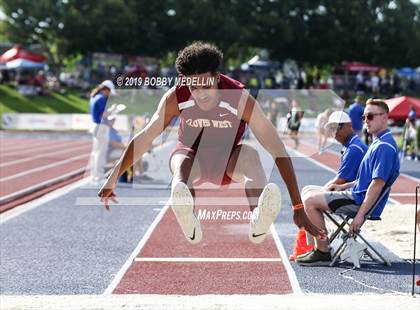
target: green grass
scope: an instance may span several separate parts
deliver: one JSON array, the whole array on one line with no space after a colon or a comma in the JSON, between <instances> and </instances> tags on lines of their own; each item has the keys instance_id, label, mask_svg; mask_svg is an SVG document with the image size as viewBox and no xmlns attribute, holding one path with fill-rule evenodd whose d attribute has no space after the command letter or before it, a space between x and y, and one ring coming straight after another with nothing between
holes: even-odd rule
<instances>
[{"instance_id":1,"label":"green grass","mask_svg":"<svg viewBox=\"0 0 420 310\"><path fill-rule=\"evenodd\" d=\"M79 92L75 90L68 90L63 94L54 91L47 96L29 96L31 97L24 96L18 93L13 86L5 85L0 85L0 114L7 113L88 113L89 109L87 100L80 97Z\"/></svg>"},{"instance_id":2,"label":"green grass","mask_svg":"<svg viewBox=\"0 0 420 310\"><path fill-rule=\"evenodd\" d=\"M53 92L46 96L24 96L18 93L13 86L5 85L0 85L0 115L4 113L48 113L52 114L63 113L89 113L89 100L80 96L80 90L67 89L64 93ZM140 115L146 113L150 113L154 112L164 91L136 90L120 90L118 96L112 96L108 102L108 106L114 103L124 103L128 108L121 114Z\"/></svg>"}]
</instances>

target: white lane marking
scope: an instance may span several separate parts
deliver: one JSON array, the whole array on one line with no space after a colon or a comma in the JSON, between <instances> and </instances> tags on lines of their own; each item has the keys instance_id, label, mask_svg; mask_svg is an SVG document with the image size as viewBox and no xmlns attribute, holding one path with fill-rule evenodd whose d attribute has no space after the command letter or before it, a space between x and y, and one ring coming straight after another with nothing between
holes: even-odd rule
<instances>
[{"instance_id":1,"label":"white lane marking","mask_svg":"<svg viewBox=\"0 0 420 310\"><path fill-rule=\"evenodd\" d=\"M77 156L70 159L70 158L46 165L19 173L7 177L1 178L0 177L0 182L8 181L14 179L21 177L26 176L33 173L47 169L53 168L62 165L75 161L85 158L89 156L89 154L84 154Z\"/></svg>"},{"instance_id":2,"label":"white lane marking","mask_svg":"<svg viewBox=\"0 0 420 310\"><path fill-rule=\"evenodd\" d=\"M288 147L285 148L287 148L289 153L295 153L297 156L310 161L311 162L322 168L327 170L335 174L337 173L337 171L320 162L319 162L308 156L294 149L292 149Z\"/></svg>"},{"instance_id":3,"label":"white lane marking","mask_svg":"<svg viewBox=\"0 0 420 310\"><path fill-rule=\"evenodd\" d=\"M48 140L50 141L47 141L27 140L29 141L16 141L16 142L5 145L4 143L0 143L2 149L8 152L27 149L28 147L41 145L39 144L43 143L46 146L50 146L54 144L54 141Z\"/></svg>"},{"instance_id":4,"label":"white lane marking","mask_svg":"<svg viewBox=\"0 0 420 310\"><path fill-rule=\"evenodd\" d=\"M206 208L215 207L220 209L224 209L219 206L229 207L230 206L242 206L248 203L241 194L237 196L233 195L230 197L217 197L203 196L195 198L195 206L200 207ZM156 204L160 205L167 203L168 196L147 196L142 196L117 197L118 203L115 205L135 205L133 206L142 205L146 205L146 206ZM76 200L76 205L97 205L99 197L78 197Z\"/></svg>"},{"instance_id":5,"label":"white lane marking","mask_svg":"<svg viewBox=\"0 0 420 310\"><path fill-rule=\"evenodd\" d=\"M150 237L155 228L162 218L165 213L168 209L170 204L168 202L162 209L148 229L140 241L126 261L107 288L102 295L110 295L115 289L120 282L122 278L126 272L132 264L138 253L139 253Z\"/></svg>"},{"instance_id":6,"label":"white lane marking","mask_svg":"<svg viewBox=\"0 0 420 310\"><path fill-rule=\"evenodd\" d=\"M282 261L287 273L291 286L293 290L294 294L302 294L302 291L300 287L299 283L297 279L296 274L291 265L285 250L280 240L275 227L274 223L270 227L271 233L279 253Z\"/></svg>"},{"instance_id":7,"label":"white lane marking","mask_svg":"<svg viewBox=\"0 0 420 310\"><path fill-rule=\"evenodd\" d=\"M64 187L53 191L37 199L21 205L14 208L10 210L0 214L0 224L3 224L11 219L16 217L26 212L42 205L50 201L58 198L78 188L79 187L84 185L89 182L89 178L85 178L74 183L68 185Z\"/></svg>"},{"instance_id":8,"label":"white lane marking","mask_svg":"<svg viewBox=\"0 0 420 310\"><path fill-rule=\"evenodd\" d=\"M231 263L236 262L282 262L282 258L240 258L206 257L138 257L133 261L138 262L227 262Z\"/></svg>"},{"instance_id":9,"label":"white lane marking","mask_svg":"<svg viewBox=\"0 0 420 310\"><path fill-rule=\"evenodd\" d=\"M23 189L1 197L0 202L1 203L10 200L14 197L17 197L22 196L27 193L29 193L38 189L43 188L51 184L60 181L62 178L64 182L64 180L69 178L74 175L83 173L85 170L85 168L82 168L78 169L52 179L49 179L45 181L29 187L26 187Z\"/></svg>"},{"instance_id":10,"label":"white lane marking","mask_svg":"<svg viewBox=\"0 0 420 310\"><path fill-rule=\"evenodd\" d=\"M46 146L44 145L40 145L36 147L31 148L30 146L25 146L22 151L16 151L0 153L0 156L5 156L22 155L28 153L30 154L36 152L41 152L48 151L65 147L70 147L82 145L89 145L89 144L85 142L76 141L72 141L70 142L54 142Z\"/></svg>"},{"instance_id":11,"label":"white lane marking","mask_svg":"<svg viewBox=\"0 0 420 310\"><path fill-rule=\"evenodd\" d=\"M62 154L68 153L72 151L81 150L90 147L90 146L85 145L87 146L82 146L74 148L66 149L60 151L47 153L48 154L41 154L34 156L33 156L26 158L16 160L3 163L0 164L0 167L4 167L16 164L20 164L26 162L31 161L35 159L42 158L44 158L57 155Z\"/></svg>"}]
</instances>

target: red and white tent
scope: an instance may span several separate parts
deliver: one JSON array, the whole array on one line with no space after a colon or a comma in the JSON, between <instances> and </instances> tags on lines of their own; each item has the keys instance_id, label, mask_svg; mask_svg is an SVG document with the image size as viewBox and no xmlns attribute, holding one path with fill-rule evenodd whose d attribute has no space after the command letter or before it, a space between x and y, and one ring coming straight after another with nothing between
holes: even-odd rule
<instances>
[{"instance_id":1,"label":"red and white tent","mask_svg":"<svg viewBox=\"0 0 420 310\"><path fill-rule=\"evenodd\" d=\"M16 46L8 50L3 54L0 57L0 62L7 63L14 60L18 59L22 59L28 61L30 61L36 63L41 63L45 62L47 58L43 55L35 53L32 52L24 49L19 46Z\"/></svg>"},{"instance_id":2,"label":"red and white tent","mask_svg":"<svg viewBox=\"0 0 420 310\"><path fill-rule=\"evenodd\" d=\"M389 114L389 118L390 118L396 121L404 121L407 117L410 110L412 106L416 107L416 113L419 118L420 116L420 99L418 99L411 97L405 96L401 96L403 97L398 97L385 100L385 101L388 105L390 111Z\"/></svg>"},{"instance_id":3,"label":"red and white tent","mask_svg":"<svg viewBox=\"0 0 420 310\"><path fill-rule=\"evenodd\" d=\"M351 72L360 72L358 71L367 72L377 72L381 70L382 68L378 66L373 65L361 62L353 61L354 62L349 62L344 64L342 67L344 71Z\"/></svg>"}]
</instances>

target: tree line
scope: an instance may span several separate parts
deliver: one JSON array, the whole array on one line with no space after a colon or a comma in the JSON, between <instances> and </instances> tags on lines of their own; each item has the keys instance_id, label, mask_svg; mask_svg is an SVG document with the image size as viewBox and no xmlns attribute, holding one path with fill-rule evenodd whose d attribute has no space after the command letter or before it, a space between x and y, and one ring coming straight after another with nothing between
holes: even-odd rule
<instances>
[{"instance_id":1,"label":"tree line","mask_svg":"<svg viewBox=\"0 0 420 310\"><path fill-rule=\"evenodd\" d=\"M226 58L232 61L244 61L260 48L268 49L271 59L281 61L288 58L319 65L333 65L345 60L358 60L391 67L420 65L420 3L408 0L353 0L182 0L160 0L156 1L136 0L0 0L0 8L6 17L0 21L0 38L25 45L38 43L47 51L53 63L62 63L63 59L77 55L84 55L94 52L103 52L150 56L162 58L172 55L188 43L198 39L216 43L224 52Z\"/></svg>"}]
</instances>

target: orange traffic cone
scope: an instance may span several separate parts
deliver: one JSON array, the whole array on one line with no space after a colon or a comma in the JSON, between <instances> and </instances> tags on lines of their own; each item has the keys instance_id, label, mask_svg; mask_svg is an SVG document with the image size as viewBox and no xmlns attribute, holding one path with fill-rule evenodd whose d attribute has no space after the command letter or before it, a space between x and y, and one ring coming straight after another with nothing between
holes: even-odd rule
<instances>
[{"instance_id":1,"label":"orange traffic cone","mask_svg":"<svg viewBox=\"0 0 420 310\"><path fill-rule=\"evenodd\" d=\"M314 248L314 246L313 242L308 242L309 237L310 237L308 233L308 236L304 228L301 228L298 232L295 243L293 254L290 255L289 258L290 261L295 261L297 257L298 256L306 253L310 251Z\"/></svg>"}]
</instances>

